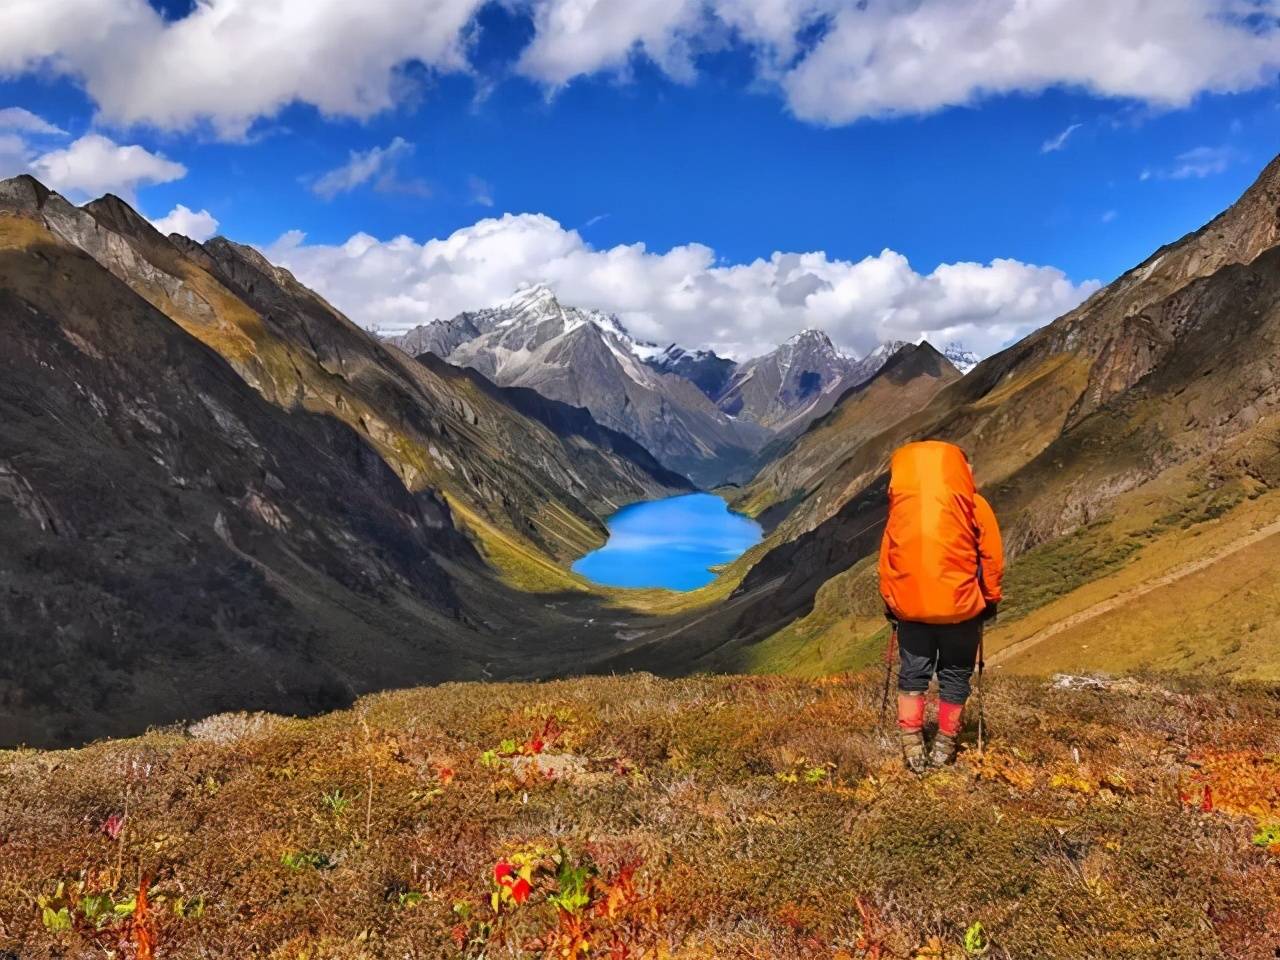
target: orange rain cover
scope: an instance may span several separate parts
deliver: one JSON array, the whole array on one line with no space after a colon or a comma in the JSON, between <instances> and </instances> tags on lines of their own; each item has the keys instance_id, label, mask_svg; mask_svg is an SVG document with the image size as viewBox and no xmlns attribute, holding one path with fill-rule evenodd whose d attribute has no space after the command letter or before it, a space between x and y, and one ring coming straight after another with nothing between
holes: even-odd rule
<instances>
[{"instance_id":1,"label":"orange rain cover","mask_svg":"<svg viewBox=\"0 0 1280 960\"><path fill-rule=\"evenodd\" d=\"M886 605L901 620L939 624L964 622L980 614L988 602L999 602L1003 560L999 531L990 506L976 492L971 469L963 450L943 441L922 441L902 446L892 457L889 493L889 513L881 545L879 561L880 591Z\"/></svg>"}]
</instances>

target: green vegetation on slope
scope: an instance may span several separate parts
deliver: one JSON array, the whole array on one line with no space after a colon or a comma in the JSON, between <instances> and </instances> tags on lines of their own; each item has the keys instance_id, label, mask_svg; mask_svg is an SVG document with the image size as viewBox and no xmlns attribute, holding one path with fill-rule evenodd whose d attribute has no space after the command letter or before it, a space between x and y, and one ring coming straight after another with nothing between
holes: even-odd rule
<instances>
[{"instance_id":1,"label":"green vegetation on slope","mask_svg":"<svg viewBox=\"0 0 1280 960\"><path fill-rule=\"evenodd\" d=\"M1068 613L1053 626L1054 633L1041 637L1036 634L999 663L1000 670L1037 673L1104 669L1115 674L1154 669L1280 683L1280 624L1273 613L1280 608L1280 588L1270 561L1280 552L1279 529L1270 536L1236 550L1216 562L1165 583L1161 579L1118 596L1116 605L1104 604L1090 619L1077 621Z\"/></svg>"},{"instance_id":2,"label":"green vegetation on slope","mask_svg":"<svg viewBox=\"0 0 1280 960\"><path fill-rule=\"evenodd\" d=\"M454 685L368 697L348 711L304 721L240 713L70 752L0 752L0 948L26 958L140 956L144 940L156 957L547 957L710 958L766 955L777 958L931 957L1152 958L1267 956L1280 932L1280 701L1268 690L1129 681L1110 689L1063 690L1039 681L1002 679L987 689L988 751L965 749L958 767L915 781L875 729L880 693L875 675L809 682L776 678L702 678L671 682L635 675L531 685Z\"/></svg>"},{"instance_id":3,"label":"green vegetation on slope","mask_svg":"<svg viewBox=\"0 0 1280 960\"><path fill-rule=\"evenodd\" d=\"M866 667L881 657L888 637L887 627L882 615L883 605L876 588L876 557L867 557L823 585L817 593L813 611L757 644L745 649L733 667L755 673L779 673L813 678Z\"/></svg>"},{"instance_id":4,"label":"green vegetation on slope","mask_svg":"<svg viewBox=\"0 0 1280 960\"><path fill-rule=\"evenodd\" d=\"M999 623L989 631L988 652L994 652L1123 591L1230 547L1258 527L1280 516L1280 492L1268 492L1249 476L1208 485L1193 467L1174 471L1119 498L1114 512L1016 557L1008 567ZM1261 546L1255 564L1243 557L1227 559L1203 577L1202 597L1207 613L1201 630L1178 624L1177 586L1163 600L1165 617L1157 628L1144 611L1158 601L1153 597L1122 605L1111 618L1074 628L1075 655L1064 654L1057 639L1052 648L1019 657L1016 670L1043 674L1054 669L1128 671L1152 667L1173 670L1202 670L1220 660L1218 672L1253 679L1280 679L1266 665L1280 664L1280 641L1267 645L1277 597L1262 587L1274 577L1266 546ZM882 654L887 639L878 592L875 556L867 556L827 582L818 591L812 611L757 644L741 648L729 669L810 677L868 666ZM1171 630L1182 638L1174 647L1167 641ZM1254 588L1242 586L1244 578L1256 583Z\"/></svg>"},{"instance_id":5,"label":"green vegetation on slope","mask_svg":"<svg viewBox=\"0 0 1280 960\"><path fill-rule=\"evenodd\" d=\"M1002 615L1006 621L1015 620L1089 582L1101 578L1124 565L1134 553L1141 549L1141 542L1132 538L1118 538L1108 533L1109 520L1101 520L1028 551L1010 564L1003 591L1009 599L1003 606Z\"/></svg>"}]
</instances>

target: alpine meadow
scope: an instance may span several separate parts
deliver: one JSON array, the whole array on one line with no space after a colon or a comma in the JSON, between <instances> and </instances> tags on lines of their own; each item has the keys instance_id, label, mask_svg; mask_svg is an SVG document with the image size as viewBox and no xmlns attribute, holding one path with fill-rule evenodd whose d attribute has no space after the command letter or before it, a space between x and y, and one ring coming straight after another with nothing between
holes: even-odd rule
<instances>
[{"instance_id":1,"label":"alpine meadow","mask_svg":"<svg viewBox=\"0 0 1280 960\"><path fill-rule=\"evenodd\" d=\"M1269 960L1280 955L1280 36L1276 0L1079 0L645 0L0 0L0 960L418 960L769 960Z\"/></svg>"}]
</instances>

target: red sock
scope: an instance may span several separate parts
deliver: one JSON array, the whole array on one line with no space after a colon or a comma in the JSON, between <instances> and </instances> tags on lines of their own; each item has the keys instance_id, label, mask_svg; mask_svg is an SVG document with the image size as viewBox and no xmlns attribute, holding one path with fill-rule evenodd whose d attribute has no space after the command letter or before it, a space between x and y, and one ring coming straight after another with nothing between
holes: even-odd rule
<instances>
[{"instance_id":1,"label":"red sock","mask_svg":"<svg viewBox=\"0 0 1280 960\"><path fill-rule=\"evenodd\" d=\"M940 700L938 708L938 732L953 737L959 734L962 723L962 715L964 704L955 704Z\"/></svg>"},{"instance_id":2,"label":"red sock","mask_svg":"<svg viewBox=\"0 0 1280 960\"><path fill-rule=\"evenodd\" d=\"M901 729L911 732L919 731L923 725L925 709L925 696L918 694L898 693L898 724Z\"/></svg>"}]
</instances>

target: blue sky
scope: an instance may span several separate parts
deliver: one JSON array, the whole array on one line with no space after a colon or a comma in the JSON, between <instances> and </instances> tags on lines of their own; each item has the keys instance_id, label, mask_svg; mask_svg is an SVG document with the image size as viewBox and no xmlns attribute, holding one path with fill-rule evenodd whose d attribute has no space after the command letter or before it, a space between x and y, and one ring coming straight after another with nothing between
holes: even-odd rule
<instances>
[{"instance_id":1,"label":"blue sky","mask_svg":"<svg viewBox=\"0 0 1280 960\"><path fill-rule=\"evenodd\" d=\"M655 8L638 21L598 0L595 29L566 26L570 0L483 4L469 0L435 0L461 27L410 57L393 27L407 8L398 0L369 2L392 26L349 41L356 66L325 70L315 60L343 56L345 23L334 22L330 38L282 32L279 51L262 38L261 60L220 63L208 37L186 49L181 30L201 22L184 2L163 11L125 10L120 29L144 66L112 65L67 26L108 0L45 0L72 18L61 24L35 8L0 12L0 110L19 107L62 132L38 131L31 119L0 128L0 173L29 169L80 201L108 185L157 219L181 205L208 218L165 222L256 243L363 322L391 330L499 299L521 284L545 279L575 303L617 311L642 336L749 354L807 325L822 326L856 352L892 336L962 339L986 353L1069 307L1093 289L1230 204L1280 148L1274 6L1251 2L1252 20L1218 27L1221 52L1189 32L1241 4L1171 0L1188 32L1140 39L1169 49L1154 65L1115 70L1116 50L1102 50L1093 66L1074 53L1055 69L1042 32L983 23L993 4L884 4L877 49L832 48L855 9L839 0L814 0L827 13L806 21L786 0L715 0L690 14L694 0L644 0ZM894 36L898 8L953 37L976 24L974 44L1024 43L1026 66L1019 72L998 61L972 77L937 54L907 86L892 79L920 56ZM541 216L494 227L481 254L439 252L427 243L462 232L465 247L479 222L505 214ZM288 19L297 0L210 0L203 13L231 19L255 10ZM817 268L786 262L767 271L727 270L777 253L823 253ZM938 277L938 265L1015 260L1020 269ZM809 276L821 295L800 302L775 292ZM42 159L71 149L86 135L104 138L64 162ZM278 65L310 43L316 59L296 68ZM782 10L781 27L736 20L744 9L761 20ZM242 91L265 75L262 101ZM170 81L190 67L188 89ZM113 0L115 13L144 0Z\"/></svg>"}]
</instances>

